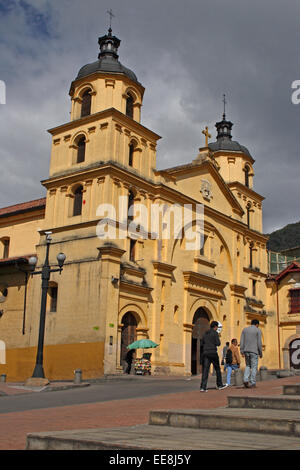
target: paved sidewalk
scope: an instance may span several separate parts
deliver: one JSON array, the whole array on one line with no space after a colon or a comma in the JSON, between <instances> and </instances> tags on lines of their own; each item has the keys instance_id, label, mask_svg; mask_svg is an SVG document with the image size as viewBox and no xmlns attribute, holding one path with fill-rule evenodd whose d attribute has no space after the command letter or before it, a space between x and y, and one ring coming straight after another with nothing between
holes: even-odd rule
<instances>
[{"instance_id":1,"label":"paved sidewalk","mask_svg":"<svg viewBox=\"0 0 300 470\"><path fill-rule=\"evenodd\" d=\"M75 384L72 382L65 382L51 382L49 385L41 387L33 387L25 386L24 383L11 383L7 382L1 383L0 381L0 396L11 395L15 395L26 394L36 392L41 392L62 390L85 387L90 385L87 381L80 384Z\"/></svg>"},{"instance_id":2,"label":"paved sidewalk","mask_svg":"<svg viewBox=\"0 0 300 470\"><path fill-rule=\"evenodd\" d=\"M231 387L221 391L212 388L206 393L201 394L198 390L186 392L152 396L135 399L118 400L81 405L65 406L55 408L32 410L20 412L1 413L0 442L0 450L10 450L25 449L26 443L26 435L30 433L52 431L123 427L136 425L147 424L150 410L167 409L197 409L201 408L210 409L227 406L227 395L240 395L243 389L236 387ZM273 379L258 383L256 388L249 391L254 395L282 395L282 386L286 384L300 383L299 377L295 376L281 379ZM115 386L122 387L122 381L116 381Z\"/></svg>"}]
</instances>

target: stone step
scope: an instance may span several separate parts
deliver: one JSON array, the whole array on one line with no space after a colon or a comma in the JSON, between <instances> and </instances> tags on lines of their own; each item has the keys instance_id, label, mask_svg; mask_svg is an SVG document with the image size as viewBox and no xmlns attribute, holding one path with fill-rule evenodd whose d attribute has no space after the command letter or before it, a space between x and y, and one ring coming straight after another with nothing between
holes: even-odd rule
<instances>
[{"instance_id":1,"label":"stone step","mask_svg":"<svg viewBox=\"0 0 300 470\"><path fill-rule=\"evenodd\" d=\"M151 411L149 417L149 424L154 425L200 429L217 429L224 430L275 434L300 437L300 413L293 410L275 410L263 409L258 413L256 409L234 408L221 408L212 410L161 410Z\"/></svg>"},{"instance_id":2,"label":"stone step","mask_svg":"<svg viewBox=\"0 0 300 470\"><path fill-rule=\"evenodd\" d=\"M296 410L300 411L300 395L295 395L255 396L248 396L245 395L241 396L227 396L229 408L240 408L265 409L288 410Z\"/></svg>"},{"instance_id":3,"label":"stone step","mask_svg":"<svg viewBox=\"0 0 300 470\"><path fill-rule=\"evenodd\" d=\"M283 394L286 395L300 395L300 383L296 384L292 384L284 385L283 388Z\"/></svg>"},{"instance_id":4,"label":"stone step","mask_svg":"<svg viewBox=\"0 0 300 470\"><path fill-rule=\"evenodd\" d=\"M133 450L234 450L299 450L299 437L264 434L217 430L197 429L191 430L187 428L179 428L144 424L135 426L114 428L58 431L32 433L27 436L26 450ZM145 456L143 468L148 463Z\"/></svg>"}]
</instances>

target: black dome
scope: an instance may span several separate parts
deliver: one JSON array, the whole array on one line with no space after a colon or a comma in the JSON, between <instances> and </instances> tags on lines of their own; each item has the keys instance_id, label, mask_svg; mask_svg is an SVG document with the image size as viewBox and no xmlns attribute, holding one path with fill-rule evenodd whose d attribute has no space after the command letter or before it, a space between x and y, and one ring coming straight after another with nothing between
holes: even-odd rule
<instances>
[{"instance_id":1,"label":"black dome","mask_svg":"<svg viewBox=\"0 0 300 470\"><path fill-rule=\"evenodd\" d=\"M209 143L208 146L212 151L217 151L221 150L238 152L242 152L252 158L250 153L248 149L244 146L240 145L237 141L233 141L229 139L226 137L222 138L220 138L215 142Z\"/></svg>"},{"instance_id":2,"label":"black dome","mask_svg":"<svg viewBox=\"0 0 300 470\"><path fill-rule=\"evenodd\" d=\"M251 155L248 149L240 144L236 141L232 141L231 130L234 124L230 121L226 120L225 111L225 107L222 121L216 122L215 126L217 130L217 138L216 142L209 143L208 146L212 151L219 151L221 150L235 152L241 152L247 155L253 160ZM224 99L224 107L225 105L225 97Z\"/></svg>"},{"instance_id":3,"label":"black dome","mask_svg":"<svg viewBox=\"0 0 300 470\"><path fill-rule=\"evenodd\" d=\"M94 62L86 65L81 68L78 73L76 80L97 72L98 73L108 73L123 74L132 80L138 83L136 75L129 69L123 66L118 60L111 56L108 56L101 58Z\"/></svg>"},{"instance_id":4,"label":"black dome","mask_svg":"<svg viewBox=\"0 0 300 470\"><path fill-rule=\"evenodd\" d=\"M119 62L118 57L118 49L121 41L117 37L112 35L112 30L110 27L107 35L103 36L98 39L98 43L100 47L100 52L98 56L98 60L92 63L86 65L81 68L76 78L76 80L94 73L105 73L122 74L126 76L132 80L138 83L136 75L129 69L125 67Z\"/></svg>"}]
</instances>

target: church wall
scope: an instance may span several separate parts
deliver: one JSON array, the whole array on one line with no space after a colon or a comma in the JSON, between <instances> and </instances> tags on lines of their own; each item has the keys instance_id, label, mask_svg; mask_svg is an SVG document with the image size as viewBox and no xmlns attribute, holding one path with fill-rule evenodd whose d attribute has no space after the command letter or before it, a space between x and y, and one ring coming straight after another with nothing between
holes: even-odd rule
<instances>
[{"instance_id":1,"label":"church wall","mask_svg":"<svg viewBox=\"0 0 300 470\"><path fill-rule=\"evenodd\" d=\"M50 249L50 264L56 264L55 257L61 250L68 256L61 275L57 273L51 273L51 283L56 283L58 288L57 309L54 313L49 310L50 303L47 301L45 336L45 374L50 379L72 379L74 375L74 370L78 368L82 369L84 377L100 376L103 372L104 347L105 333L105 318L100 315L99 308L101 301L100 293L101 263L96 256L84 259L81 254L89 251L89 237L81 241L81 246L76 237L72 241L53 244ZM12 292L11 298L8 302L13 301L14 310L10 311L10 304L8 304L6 315L1 319L2 329L2 338L6 342L7 352L7 364L0 367L11 380L24 380L32 374L34 367L39 324L41 293L41 276L37 275L29 279L26 315L26 326L24 336L21 332L23 316L24 287L18 291L18 296ZM44 247L39 246L37 251L40 263L44 260Z\"/></svg>"},{"instance_id":2,"label":"church wall","mask_svg":"<svg viewBox=\"0 0 300 470\"><path fill-rule=\"evenodd\" d=\"M10 239L9 248L9 257L15 257L35 253L35 246L39 240L39 235L38 230L43 227L44 211L39 211L31 214L21 214L11 217L0 219L0 239L8 237ZM2 253L0 251L0 258L2 257Z\"/></svg>"}]
</instances>

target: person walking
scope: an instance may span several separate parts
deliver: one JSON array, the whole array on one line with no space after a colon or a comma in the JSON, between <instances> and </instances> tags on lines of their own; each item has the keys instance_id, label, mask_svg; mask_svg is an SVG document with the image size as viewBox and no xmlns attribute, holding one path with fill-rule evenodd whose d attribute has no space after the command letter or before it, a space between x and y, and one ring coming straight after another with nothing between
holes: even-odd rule
<instances>
[{"instance_id":1,"label":"person walking","mask_svg":"<svg viewBox=\"0 0 300 470\"><path fill-rule=\"evenodd\" d=\"M203 367L201 384L200 389L201 392L207 392L207 384L210 367L212 363L216 373L216 381L217 389L220 390L227 388L227 384L223 384L217 348L221 344L219 336L217 332L218 326L218 321L212 321L210 325L210 329L206 331L202 339L203 363Z\"/></svg>"},{"instance_id":2,"label":"person walking","mask_svg":"<svg viewBox=\"0 0 300 470\"><path fill-rule=\"evenodd\" d=\"M243 329L240 340L240 348L241 354L245 359L246 366L245 368L243 381L246 388L256 387L256 377L258 365L258 356L262 359L262 346L261 331L259 328L259 322L257 319L253 319L250 326Z\"/></svg>"},{"instance_id":3,"label":"person walking","mask_svg":"<svg viewBox=\"0 0 300 470\"><path fill-rule=\"evenodd\" d=\"M231 384L231 379L232 371L237 369L240 367L240 363L241 361L239 352L238 347L238 342L235 338L231 340L231 344L227 351L225 359L227 367L227 383L229 387Z\"/></svg>"},{"instance_id":4,"label":"person walking","mask_svg":"<svg viewBox=\"0 0 300 470\"><path fill-rule=\"evenodd\" d=\"M227 367L226 362L225 360L227 351L230 345L229 341L228 343L227 341L226 344L223 348L222 357L221 365L225 366L224 367L224 372L225 372Z\"/></svg>"},{"instance_id":5,"label":"person walking","mask_svg":"<svg viewBox=\"0 0 300 470\"><path fill-rule=\"evenodd\" d=\"M125 372L126 374L130 374L131 373L132 363L134 359L135 351L135 349L132 349L127 352L125 359L127 363L127 366Z\"/></svg>"}]
</instances>

